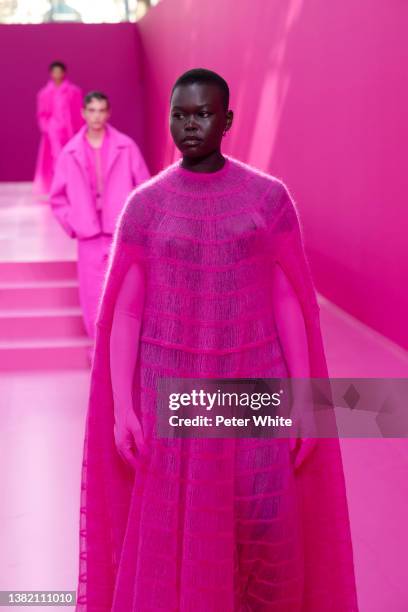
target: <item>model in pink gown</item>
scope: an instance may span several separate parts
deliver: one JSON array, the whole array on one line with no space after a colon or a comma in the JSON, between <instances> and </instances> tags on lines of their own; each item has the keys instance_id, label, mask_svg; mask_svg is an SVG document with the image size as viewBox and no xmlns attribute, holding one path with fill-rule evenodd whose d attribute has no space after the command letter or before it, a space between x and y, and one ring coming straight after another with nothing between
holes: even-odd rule
<instances>
[{"instance_id":1,"label":"model in pink gown","mask_svg":"<svg viewBox=\"0 0 408 612\"><path fill-rule=\"evenodd\" d=\"M298 440L295 448L289 439L165 439L155 436L157 388L161 378L274 378L290 376L284 351L285 339L279 337L280 301L286 300L274 280L277 266L291 287L303 316L308 366L311 377L327 377L316 296L305 254L297 212L286 186L279 180L227 156L223 168L212 172L194 172L177 162L134 191L122 212L115 234L97 322L97 334L85 438L81 496L80 563L77 610L127 612L236 612L246 610L257 612L358 612L344 477L338 439ZM115 434L121 406L125 406L129 395L132 403L129 419L140 425L132 469L119 454Z\"/></svg>"},{"instance_id":2,"label":"model in pink gown","mask_svg":"<svg viewBox=\"0 0 408 612\"><path fill-rule=\"evenodd\" d=\"M81 113L82 103L82 91L65 77L59 82L55 82L51 77L46 86L39 91L37 98L37 118L41 136L36 165L33 188L35 195L45 195L49 193L57 159L63 147L74 135L84 123ZM56 72L58 68L52 68L51 73Z\"/></svg>"}]
</instances>

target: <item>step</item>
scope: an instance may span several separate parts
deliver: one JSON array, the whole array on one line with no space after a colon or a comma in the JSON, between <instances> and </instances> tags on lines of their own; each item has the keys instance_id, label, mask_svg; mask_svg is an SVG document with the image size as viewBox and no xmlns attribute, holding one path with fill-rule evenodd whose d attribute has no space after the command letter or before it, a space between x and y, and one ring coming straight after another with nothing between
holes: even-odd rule
<instances>
[{"instance_id":1,"label":"step","mask_svg":"<svg viewBox=\"0 0 408 612\"><path fill-rule=\"evenodd\" d=\"M13 309L9 310L3 309L0 310L0 344L5 341L24 339L66 337L80 337L86 334L83 322L82 313L81 309L77 307L65 308L43 309Z\"/></svg>"},{"instance_id":2,"label":"step","mask_svg":"<svg viewBox=\"0 0 408 612\"><path fill-rule=\"evenodd\" d=\"M47 308L70 307L79 306L78 282L72 278L67 280L35 281L0 282L0 310L9 309L20 309L24 307L35 308Z\"/></svg>"},{"instance_id":3,"label":"step","mask_svg":"<svg viewBox=\"0 0 408 612\"><path fill-rule=\"evenodd\" d=\"M32 182L24 181L19 182L1 182L1 188L0 195L10 195L10 194L14 197L15 194L21 195L22 194L31 196L33 190L33 186Z\"/></svg>"},{"instance_id":4,"label":"step","mask_svg":"<svg viewBox=\"0 0 408 612\"><path fill-rule=\"evenodd\" d=\"M77 280L77 263L73 260L62 260L60 261L0 261L0 278L2 283L11 283L35 281L50 281Z\"/></svg>"},{"instance_id":5,"label":"step","mask_svg":"<svg viewBox=\"0 0 408 612\"><path fill-rule=\"evenodd\" d=\"M90 369L88 353L92 343L87 337L81 337L79 338L55 338L53 339L45 338L33 340L5 341L0 342L0 372L12 371L78 369Z\"/></svg>"}]
</instances>

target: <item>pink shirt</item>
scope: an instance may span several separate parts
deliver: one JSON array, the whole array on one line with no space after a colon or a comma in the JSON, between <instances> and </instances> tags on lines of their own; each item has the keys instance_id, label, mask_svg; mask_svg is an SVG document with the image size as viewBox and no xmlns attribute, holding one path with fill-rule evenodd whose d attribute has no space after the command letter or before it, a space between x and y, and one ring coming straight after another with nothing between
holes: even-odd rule
<instances>
[{"instance_id":1,"label":"pink shirt","mask_svg":"<svg viewBox=\"0 0 408 612\"><path fill-rule=\"evenodd\" d=\"M94 202L96 210L102 210L106 168L106 164L108 144L108 134L106 129L101 147L93 147L86 136L86 131L84 134L85 147L88 173L93 202Z\"/></svg>"}]
</instances>

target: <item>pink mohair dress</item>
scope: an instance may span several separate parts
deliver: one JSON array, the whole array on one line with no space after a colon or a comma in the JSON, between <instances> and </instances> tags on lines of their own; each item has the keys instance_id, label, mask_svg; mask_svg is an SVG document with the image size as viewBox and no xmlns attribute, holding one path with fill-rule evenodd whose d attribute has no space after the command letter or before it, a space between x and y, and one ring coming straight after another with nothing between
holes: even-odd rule
<instances>
[{"instance_id":1,"label":"pink mohair dress","mask_svg":"<svg viewBox=\"0 0 408 612\"><path fill-rule=\"evenodd\" d=\"M358 612L348 512L341 456L338 439L319 439L300 466L295 470L288 439L159 439L154 432L157 387L160 377L193 378L272 378L289 376L274 322L271 269L278 262L295 289L304 315L312 377L327 377L316 296L304 250L297 211L283 182L229 157L221 171L201 175L182 168L178 161L138 188L130 195L117 225L99 310L82 473L78 611L165 612ZM135 472L125 464L116 450L114 438L114 411L110 361L110 336L117 295L133 262L142 263L145 271L145 298L133 392L134 411L139 415L149 447L147 458L141 458Z\"/></svg>"}]
</instances>

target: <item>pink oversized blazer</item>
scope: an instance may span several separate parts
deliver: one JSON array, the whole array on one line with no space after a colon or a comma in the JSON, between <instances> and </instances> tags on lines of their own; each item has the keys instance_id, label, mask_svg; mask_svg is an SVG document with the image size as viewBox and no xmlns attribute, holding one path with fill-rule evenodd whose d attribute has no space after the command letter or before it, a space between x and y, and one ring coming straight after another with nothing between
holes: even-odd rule
<instances>
[{"instance_id":1,"label":"pink oversized blazer","mask_svg":"<svg viewBox=\"0 0 408 612\"><path fill-rule=\"evenodd\" d=\"M48 194L55 168L56 160L62 148L74 135L84 123L81 115L82 101L82 90L66 78L58 88L51 80L39 92L37 98L37 118L41 136L36 166L33 189L36 194Z\"/></svg>"},{"instance_id":2,"label":"pink oversized blazer","mask_svg":"<svg viewBox=\"0 0 408 612\"><path fill-rule=\"evenodd\" d=\"M136 143L129 137L108 125L109 146L107 156L103 206L102 213L102 228L98 217L92 195L87 168L84 134L87 129L85 125L66 145L58 158L55 175L52 184L50 194L50 201L54 214L68 235L73 238L88 238L102 233L113 234L116 221L128 195L137 185L148 179L150 175L142 155Z\"/></svg>"}]
</instances>

